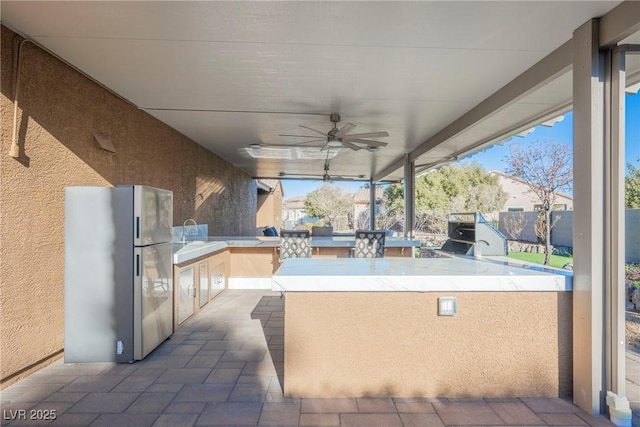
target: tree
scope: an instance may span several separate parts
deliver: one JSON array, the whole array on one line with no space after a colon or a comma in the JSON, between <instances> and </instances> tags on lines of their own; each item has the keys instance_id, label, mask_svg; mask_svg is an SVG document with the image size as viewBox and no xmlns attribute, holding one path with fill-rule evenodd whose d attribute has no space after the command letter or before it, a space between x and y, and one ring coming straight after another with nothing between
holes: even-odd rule
<instances>
[{"instance_id":1,"label":"tree","mask_svg":"<svg viewBox=\"0 0 640 427\"><path fill-rule=\"evenodd\" d=\"M516 240L520 240L523 231L527 223L523 212L513 212L505 218L504 226L506 230L511 237Z\"/></svg>"},{"instance_id":2,"label":"tree","mask_svg":"<svg viewBox=\"0 0 640 427\"><path fill-rule=\"evenodd\" d=\"M444 166L419 177L416 181L415 209L416 213L416 229L430 232L436 234L447 234L447 215L452 212L467 211L496 212L502 208L507 199L507 195L500 186L497 177L490 175L477 162L461 166L454 165ZM391 185L385 191L386 205L394 208L396 212L404 213L403 189L401 185Z\"/></svg>"},{"instance_id":3,"label":"tree","mask_svg":"<svg viewBox=\"0 0 640 427\"><path fill-rule=\"evenodd\" d=\"M535 141L525 146L521 145L511 144L510 151L505 160L508 165L506 172L513 177L519 179L525 183L542 204L543 228L545 251L544 265L549 265L552 250L551 243L551 230L553 226L550 213L556 200L556 196L559 191L571 189L573 180L572 157L572 151L566 144L562 144L552 141Z\"/></svg>"},{"instance_id":4,"label":"tree","mask_svg":"<svg viewBox=\"0 0 640 427\"><path fill-rule=\"evenodd\" d=\"M305 210L310 217L323 219L326 225L331 225L335 224L337 219L341 217L348 217L352 214L353 206L353 201L352 196L344 191L340 188L327 184L308 194L305 202Z\"/></svg>"},{"instance_id":5,"label":"tree","mask_svg":"<svg viewBox=\"0 0 640 427\"><path fill-rule=\"evenodd\" d=\"M625 180L625 202L626 208L640 208L640 169L636 168L631 164L627 164L628 171Z\"/></svg>"},{"instance_id":6,"label":"tree","mask_svg":"<svg viewBox=\"0 0 640 427\"><path fill-rule=\"evenodd\" d=\"M383 202L376 213L375 218L375 225L377 229L392 229L403 220L403 216L394 209L387 205ZM370 226L370 213L368 208L367 210L360 212L359 216L355 220L355 229L368 229Z\"/></svg>"}]
</instances>

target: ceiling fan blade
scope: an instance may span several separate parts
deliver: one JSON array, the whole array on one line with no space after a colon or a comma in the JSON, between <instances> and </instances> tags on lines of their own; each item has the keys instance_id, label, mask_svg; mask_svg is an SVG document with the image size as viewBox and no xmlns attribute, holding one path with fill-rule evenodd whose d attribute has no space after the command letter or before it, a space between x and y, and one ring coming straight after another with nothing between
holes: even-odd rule
<instances>
[{"instance_id":1,"label":"ceiling fan blade","mask_svg":"<svg viewBox=\"0 0 640 427\"><path fill-rule=\"evenodd\" d=\"M324 132L322 132L311 128L303 125L298 125L301 127L312 131L322 135L326 137L328 135Z\"/></svg>"},{"instance_id":2,"label":"ceiling fan blade","mask_svg":"<svg viewBox=\"0 0 640 427\"><path fill-rule=\"evenodd\" d=\"M318 139L314 139L307 141L296 143L296 145L300 145L315 142L326 142L326 138L316 138Z\"/></svg>"},{"instance_id":3,"label":"ceiling fan blade","mask_svg":"<svg viewBox=\"0 0 640 427\"><path fill-rule=\"evenodd\" d=\"M321 174L312 174L294 173L288 173L281 176L285 178L292 177L308 177L317 179L321 179L323 175Z\"/></svg>"},{"instance_id":4,"label":"ceiling fan blade","mask_svg":"<svg viewBox=\"0 0 640 427\"><path fill-rule=\"evenodd\" d=\"M268 148L294 148L302 146L299 144L305 144L303 143L295 143L293 144L262 144L263 147ZM319 148L322 146L318 145L306 145L303 147L308 148L315 148L315 147ZM306 143L313 142L311 141L307 141Z\"/></svg>"},{"instance_id":5,"label":"ceiling fan blade","mask_svg":"<svg viewBox=\"0 0 640 427\"><path fill-rule=\"evenodd\" d=\"M362 147L360 147L348 141L344 141L344 139L342 142L343 146L344 146L351 149L355 151L362 149Z\"/></svg>"},{"instance_id":6,"label":"ceiling fan blade","mask_svg":"<svg viewBox=\"0 0 640 427\"><path fill-rule=\"evenodd\" d=\"M356 127L357 126L351 123L347 123L336 132L335 137L339 139L343 137Z\"/></svg>"},{"instance_id":7,"label":"ceiling fan blade","mask_svg":"<svg viewBox=\"0 0 640 427\"><path fill-rule=\"evenodd\" d=\"M383 137L387 137L389 136L388 132L384 131L380 132L374 132L357 134L353 134L343 137L343 139L347 139L351 140L363 138L372 138Z\"/></svg>"},{"instance_id":8,"label":"ceiling fan blade","mask_svg":"<svg viewBox=\"0 0 640 427\"><path fill-rule=\"evenodd\" d=\"M316 136L314 135L302 135L284 134L280 134L277 136L289 137L293 137L310 138L316 138Z\"/></svg>"},{"instance_id":9,"label":"ceiling fan blade","mask_svg":"<svg viewBox=\"0 0 640 427\"><path fill-rule=\"evenodd\" d=\"M358 180L359 181L364 179L363 177L357 176L352 176L346 175L348 176L338 175L329 175L330 180L347 181L354 181Z\"/></svg>"},{"instance_id":10,"label":"ceiling fan blade","mask_svg":"<svg viewBox=\"0 0 640 427\"><path fill-rule=\"evenodd\" d=\"M383 147L388 145L388 143L386 142L375 141L371 140L360 139L356 139L354 140L350 140L350 142L355 142L365 144L368 146L379 147ZM344 139L342 143L345 143Z\"/></svg>"}]
</instances>

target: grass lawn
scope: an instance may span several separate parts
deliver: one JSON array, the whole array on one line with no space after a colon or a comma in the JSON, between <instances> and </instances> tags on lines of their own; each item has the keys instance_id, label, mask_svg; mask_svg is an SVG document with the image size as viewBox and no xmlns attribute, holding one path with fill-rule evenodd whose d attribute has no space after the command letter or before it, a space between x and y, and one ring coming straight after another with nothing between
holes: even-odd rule
<instances>
[{"instance_id":1,"label":"grass lawn","mask_svg":"<svg viewBox=\"0 0 640 427\"><path fill-rule=\"evenodd\" d=\"M513 252L508 253L509 258L525 261L538 264L544 264L544 253L539 253ZM573 258L569 256L551 255L550 266L560 268L566 264L573 261Z\"/></svg>"}]
</instances>

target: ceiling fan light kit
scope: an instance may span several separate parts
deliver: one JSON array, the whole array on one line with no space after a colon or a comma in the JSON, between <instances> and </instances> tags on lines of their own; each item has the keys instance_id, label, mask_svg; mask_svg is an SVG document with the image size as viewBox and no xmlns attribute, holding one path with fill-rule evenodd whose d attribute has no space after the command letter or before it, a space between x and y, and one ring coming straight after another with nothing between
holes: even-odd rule
<instances>
[{"instance_id":1,"label":"ceiling fan light kit","mask_svg":"<svg viewBox=\"0 0 640 427\"><path fill-rule=\"evenodd\" d=\"M307 179L316 179L321 180L325 182L332 182L336 180L342 181L353 180L365 180L367 176L363 174L355 175L330 175L329 171L330 167L330 160L326 158L324 166L324 171L322 174L306 173L286 173L282 171L277 174L281 178L288 177L300 179L300 178Z\"/></svg>"},{"instance_id":2,"label":"ceiling fan light kit","mask_svg":"<svg viewBox=\"0 0 640 427\"><path fill-rule=\"evenodd\" d=\"M325 158L324 174L288 173L282 171L278 173L278 177L299 178L317 178L330 182L334 180L360 180L365 179L365 175L340 176L333 176L329 174L329 160L336 156L343 148L358 151L364 149L372 153L376 152L382 147L387 146L387 142L371 140L366 138L388 137L389 133L385 131L350 134L357 126L349 122L338 128L337 124L342 119L339 114L334 113L329 116L333 127L326 133L300 124L299 127L306 129L319 135L306 135L291 133L279 134L283 137L306 138L301 142L284 144L250 143L245 150L248 155L254 158L260 158L292 160L315 160ZM322 138L317 136L322 134Z\"/></svg>"}]
</instances>

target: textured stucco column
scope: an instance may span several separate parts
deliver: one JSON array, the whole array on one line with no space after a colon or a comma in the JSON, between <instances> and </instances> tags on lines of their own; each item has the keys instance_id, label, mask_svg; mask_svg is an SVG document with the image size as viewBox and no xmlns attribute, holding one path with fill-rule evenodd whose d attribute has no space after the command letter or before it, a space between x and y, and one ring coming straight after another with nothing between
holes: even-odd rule
<instances>
[{"instance_id":1,"label":"textured stucco column","mask_svg":"<svg viewBox=\"0 0 640 427\"><path fill-rule=\"evenodd\" d=\"M571 394L571 292L516 291L512 292L407 292L403 291L389 292L304 292L288 291L285 298L284 377L284 396L302 398L415 397L429 398L444 397L463 398L564 397ZM455 316L438 316L438 299L442 296L456 296L459 310Z\"/></svg>"}]
</instances>

